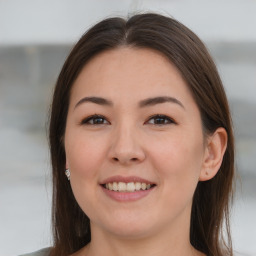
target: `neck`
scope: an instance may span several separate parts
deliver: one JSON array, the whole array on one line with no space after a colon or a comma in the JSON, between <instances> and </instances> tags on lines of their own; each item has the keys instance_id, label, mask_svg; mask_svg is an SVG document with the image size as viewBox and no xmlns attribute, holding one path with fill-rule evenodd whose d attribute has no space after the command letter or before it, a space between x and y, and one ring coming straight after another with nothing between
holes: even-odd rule
<instances>
[{"instance_id":1,"label":"neck","mask_svg":"<svg viewBox=\"0 0 256 256\"><path fill-rule=\"evenodd\" d=\"M90 244L83 248L77 256L96 256L100 255L123 256L139 256L143 255L152 256L165 256L169 255L176 256L202 256L203 254L197 251L191 246L189 238L189 229L185 233L181 231L182 229L174 234L170 232L166 233L154 233L154 235L146 237L128 238L124 238L110 234L106 232L102 232L102 230L97 228L92 225L91 229L92 231L91 236L92 238Z\"/></svg>"}]
</instances>

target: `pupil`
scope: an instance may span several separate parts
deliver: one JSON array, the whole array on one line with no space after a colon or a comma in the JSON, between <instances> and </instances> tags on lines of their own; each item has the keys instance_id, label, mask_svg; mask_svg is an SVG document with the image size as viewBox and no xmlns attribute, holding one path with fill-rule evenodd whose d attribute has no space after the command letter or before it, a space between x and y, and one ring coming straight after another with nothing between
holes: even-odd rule
<instances>
[{"instance_id":1,"label":"pupil","mask_svg":"<svg viewBox=\"0 0 256 256\"><path fill-rule=\"evenodd\" d=\"M156 122L157 124L161 124L164 123L164 118L156 118Z\"/></svg>"},{"instance_id":2,"label":"pupil","mask_svg":"<svg viewBox=\"0 0 256 256\"><path fill-rule=\"evenodd\" d=\"M94 123L99 124L103 122L103 119L101 118L96 118L94 121Z\"/></svg>"}]
</instances>

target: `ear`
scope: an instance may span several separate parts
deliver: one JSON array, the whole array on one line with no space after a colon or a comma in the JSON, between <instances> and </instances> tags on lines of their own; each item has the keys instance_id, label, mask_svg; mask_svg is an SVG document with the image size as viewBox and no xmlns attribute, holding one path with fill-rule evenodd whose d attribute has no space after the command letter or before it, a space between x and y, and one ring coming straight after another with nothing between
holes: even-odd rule
<instances>
[{"instance_id":1,"label":"ear","mask_svg":"<svg viewBox=\"0 0 256 256\"><path fill-rule=\"evenodd\" d=\"M206 143L204 159L202 168L199 179L200 181L204 181L212 179L217 173L222 163L223 157L226 150L227 144L227 133L225 129L221 127L220 127L211 135L207 138L207 142Z\"/></svg>"},{"instance_id":2,"label":"ear","mask_svg":"<svg viewBox=\"0 0 256 256\"><path fill-rule=\"evenodd\" d=\"M66 170L69 169L69 164L67 159L66 158L66 162L65 166Z\"/></svg>"}]
</instances>

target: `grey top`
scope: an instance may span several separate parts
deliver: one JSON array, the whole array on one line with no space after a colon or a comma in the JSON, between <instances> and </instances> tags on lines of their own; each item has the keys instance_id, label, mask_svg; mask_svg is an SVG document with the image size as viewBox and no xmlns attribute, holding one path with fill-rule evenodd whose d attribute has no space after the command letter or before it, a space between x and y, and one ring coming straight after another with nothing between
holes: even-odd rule
<instances>
[{"instance_id":1,"label":"grey top","mask_svg":"<svg viewBox=\"0 0 256 256\"><path fill-rule=\"evenodd\" d=\"M49 255L51 248L45 248L43 249L42 249L38 251L32 253L20 255L21 256L49 256Z\"/></svg>"}]
</instances>

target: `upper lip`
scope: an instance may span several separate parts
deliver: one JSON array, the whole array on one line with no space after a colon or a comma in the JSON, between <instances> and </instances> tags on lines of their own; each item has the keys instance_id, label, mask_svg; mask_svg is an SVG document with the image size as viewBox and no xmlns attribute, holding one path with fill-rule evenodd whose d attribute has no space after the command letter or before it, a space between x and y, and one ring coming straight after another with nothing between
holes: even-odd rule
<instances>
[{"instance_id":1,"label":"upper lip","mask_svg":"<svg viewBox=\"0 0 256 256\"><path fill-rule=\"evenodd\" d=\"M126 176L128 177L118 175L117 176L113 176L105 179L101 182L100 183L101 185L109 183L118 182L122 182L126 183L133 182L139 182L149 184L155 184L155 183L146 179L136 176Z\"/></svg>"}]
</instances>

